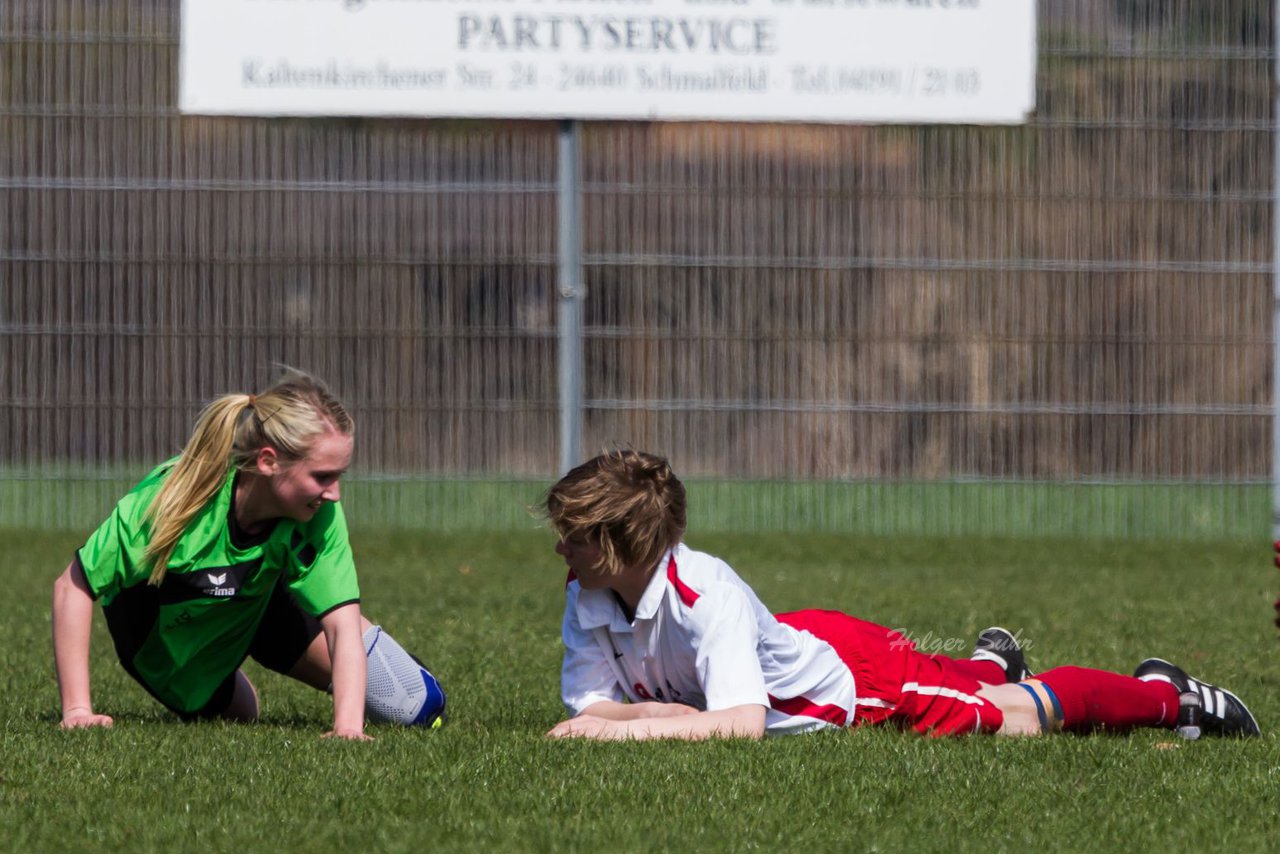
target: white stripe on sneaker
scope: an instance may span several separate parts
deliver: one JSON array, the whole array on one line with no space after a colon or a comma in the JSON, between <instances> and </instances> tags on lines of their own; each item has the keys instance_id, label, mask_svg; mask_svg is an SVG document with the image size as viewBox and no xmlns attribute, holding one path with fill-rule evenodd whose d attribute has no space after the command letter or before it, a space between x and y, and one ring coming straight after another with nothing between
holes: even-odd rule
<instances>
[{"instance_id":1,"label":"white stripe on sneaker","mask_svg":"<svg viewBox=\"0 0 1280 854\"><path fill-rule=\"evenodd\" d=\"M1009 667L1008 661L998 654L987 650L977 650L970 656L970 660L979 661L990 661L995 663L1003 670L1007 671Z\"/></svg>"},{"instance_id":2,"label":"white stripe on sneaker","mask_svg":"<svg viewBox=\"0 0 1280 854\"><path fill-rule=\"evenodd\" d=\"M1193 687L1199 694L1201 698L1203 711L1204 713L1212 716L1216 714L1213 697L1207 686L1201 683L1194 682Z\"/></svg>"}]
</instances>

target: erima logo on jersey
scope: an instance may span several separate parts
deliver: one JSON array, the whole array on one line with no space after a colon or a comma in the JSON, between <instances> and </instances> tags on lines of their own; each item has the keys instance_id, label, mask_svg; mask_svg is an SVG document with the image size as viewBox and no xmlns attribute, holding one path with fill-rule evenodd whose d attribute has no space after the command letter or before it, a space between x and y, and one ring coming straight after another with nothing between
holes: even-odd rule
<instances>
[{"instance_id":1,"label":"erima logo on jersey","mask_svg":"<svg viewBox=\"0 0 1280 854\"><path fill-rule=\"evenodd\" d=\"M209 586L205 590L206 597L233 597L236 593L236 585L233 580L232 586L228 588L224 588L223 584L227 584L227 572L222 572L215 575L214 572L205 572L206 579L209 579Z\"/></svg>"},{"instance_id":2,"label":"erima logo on jersey","mask_svg":"<svg viewBox=\"0 0 1280 854\"><path fill-rule=\"evenodd\" d=\"M189 572L169 572L162 583L160 591L161 605L171 605L198 599L231 599L238 596L244 586L254 578L263 560L258 558L247 563L205 567Z\"/></svg>"}]
</instances>

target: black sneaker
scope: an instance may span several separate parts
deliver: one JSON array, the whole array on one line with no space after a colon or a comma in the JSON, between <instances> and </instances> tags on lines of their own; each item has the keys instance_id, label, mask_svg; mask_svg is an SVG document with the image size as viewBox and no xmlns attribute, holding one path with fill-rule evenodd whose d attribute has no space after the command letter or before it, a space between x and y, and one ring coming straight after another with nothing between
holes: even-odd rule
<instances>
[{"instance_id":1,"label":"black sneaker","mask_svg":"<svg viewBox=\"0 0 1280 854\"><path fill-rule=\"evenodd\" d=\"M1206 733L1224 736L1260 736L1260 729L1254 717L1242 701L1231 692L1188 676L1181 668L1159 658L1151 658L1140 663L1133 673L1135 677L1144 681L1161 681L1171 683L1180 694L1192 696L1179 699L1183 706L1194 705L1198 698L1200 706L1199 724Z\"/></svg>"},{"instance_id":2,"label":"black sneaker","mask_svg":"<svg viewBox=\"0 0 1280 854\"><path fill-rule=\"evenodd\" d=\"M1019 682L1035 676L1027 667L1024 654L1014 634L1001 627L991 627L982 631L977 638L970 660L985 660L994 662L1004 670L1007 682Z\"/></svg>"}]
</instances>

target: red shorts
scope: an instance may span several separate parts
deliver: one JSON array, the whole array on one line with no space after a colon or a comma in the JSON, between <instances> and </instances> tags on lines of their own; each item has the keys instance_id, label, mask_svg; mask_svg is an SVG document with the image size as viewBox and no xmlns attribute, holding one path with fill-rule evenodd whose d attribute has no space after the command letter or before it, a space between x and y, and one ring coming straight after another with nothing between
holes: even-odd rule
<instances>
[{"instance_id":1,"label":"red shorts","mask_svg":"<svg viewBox=\"0 0 1280 854\"><path fill-rule=\"evenodd\" d=\"M894 630L835 611L805 610L775 615L780 622L808 632L830 644L854 676L857 704L850 727L888 722L933 736L996 732L1003 723L1003 714L995 705L977 695L981 682L950 667L948 657L921 654L911 640Z\"/></svg>"}]
</instances>

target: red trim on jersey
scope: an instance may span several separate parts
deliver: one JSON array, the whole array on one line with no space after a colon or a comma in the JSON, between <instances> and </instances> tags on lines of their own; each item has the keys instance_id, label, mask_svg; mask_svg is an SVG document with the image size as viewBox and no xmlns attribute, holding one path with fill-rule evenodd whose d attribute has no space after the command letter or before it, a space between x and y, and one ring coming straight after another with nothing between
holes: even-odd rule
<instances>
[{"instance_id":1,"label":"red trim on jersey","mask_svg":"<svg viewBox=\"0 0 1280 854\"><path fill-rule=\"evenodd\" d=\"M848 717L847 710L833 704L821 705L815 704L803 696L787 699L782 699L769 695L770 704L772 708L791 716L803 716L820 719L840 727L844 726Z\"/></svg>"},{"instance_id":2,"label":"red trim on jersey","mask_svg":"<svg viewBox=\"0 0 1280 854\"><path fill-rule=\"evenodd\" d=\"M693 607L698 599L699 594L679 579L677 572L677 566L675 558L673 553L669 561L667 571L667 576L670 583L674 586L681 601L687 607Z\"/></svg>"},{"instance_id":3,"label":"red trim on jersey","mask_svg":"<svg viewBox=\"0 0 1280 854\"><path fill-rule=\"evenodd\" d=\"M573 570L569 570L567 576L565 583L566 590L572 582L576 580L576 575Z\"/></svg>"}]
</instances>

